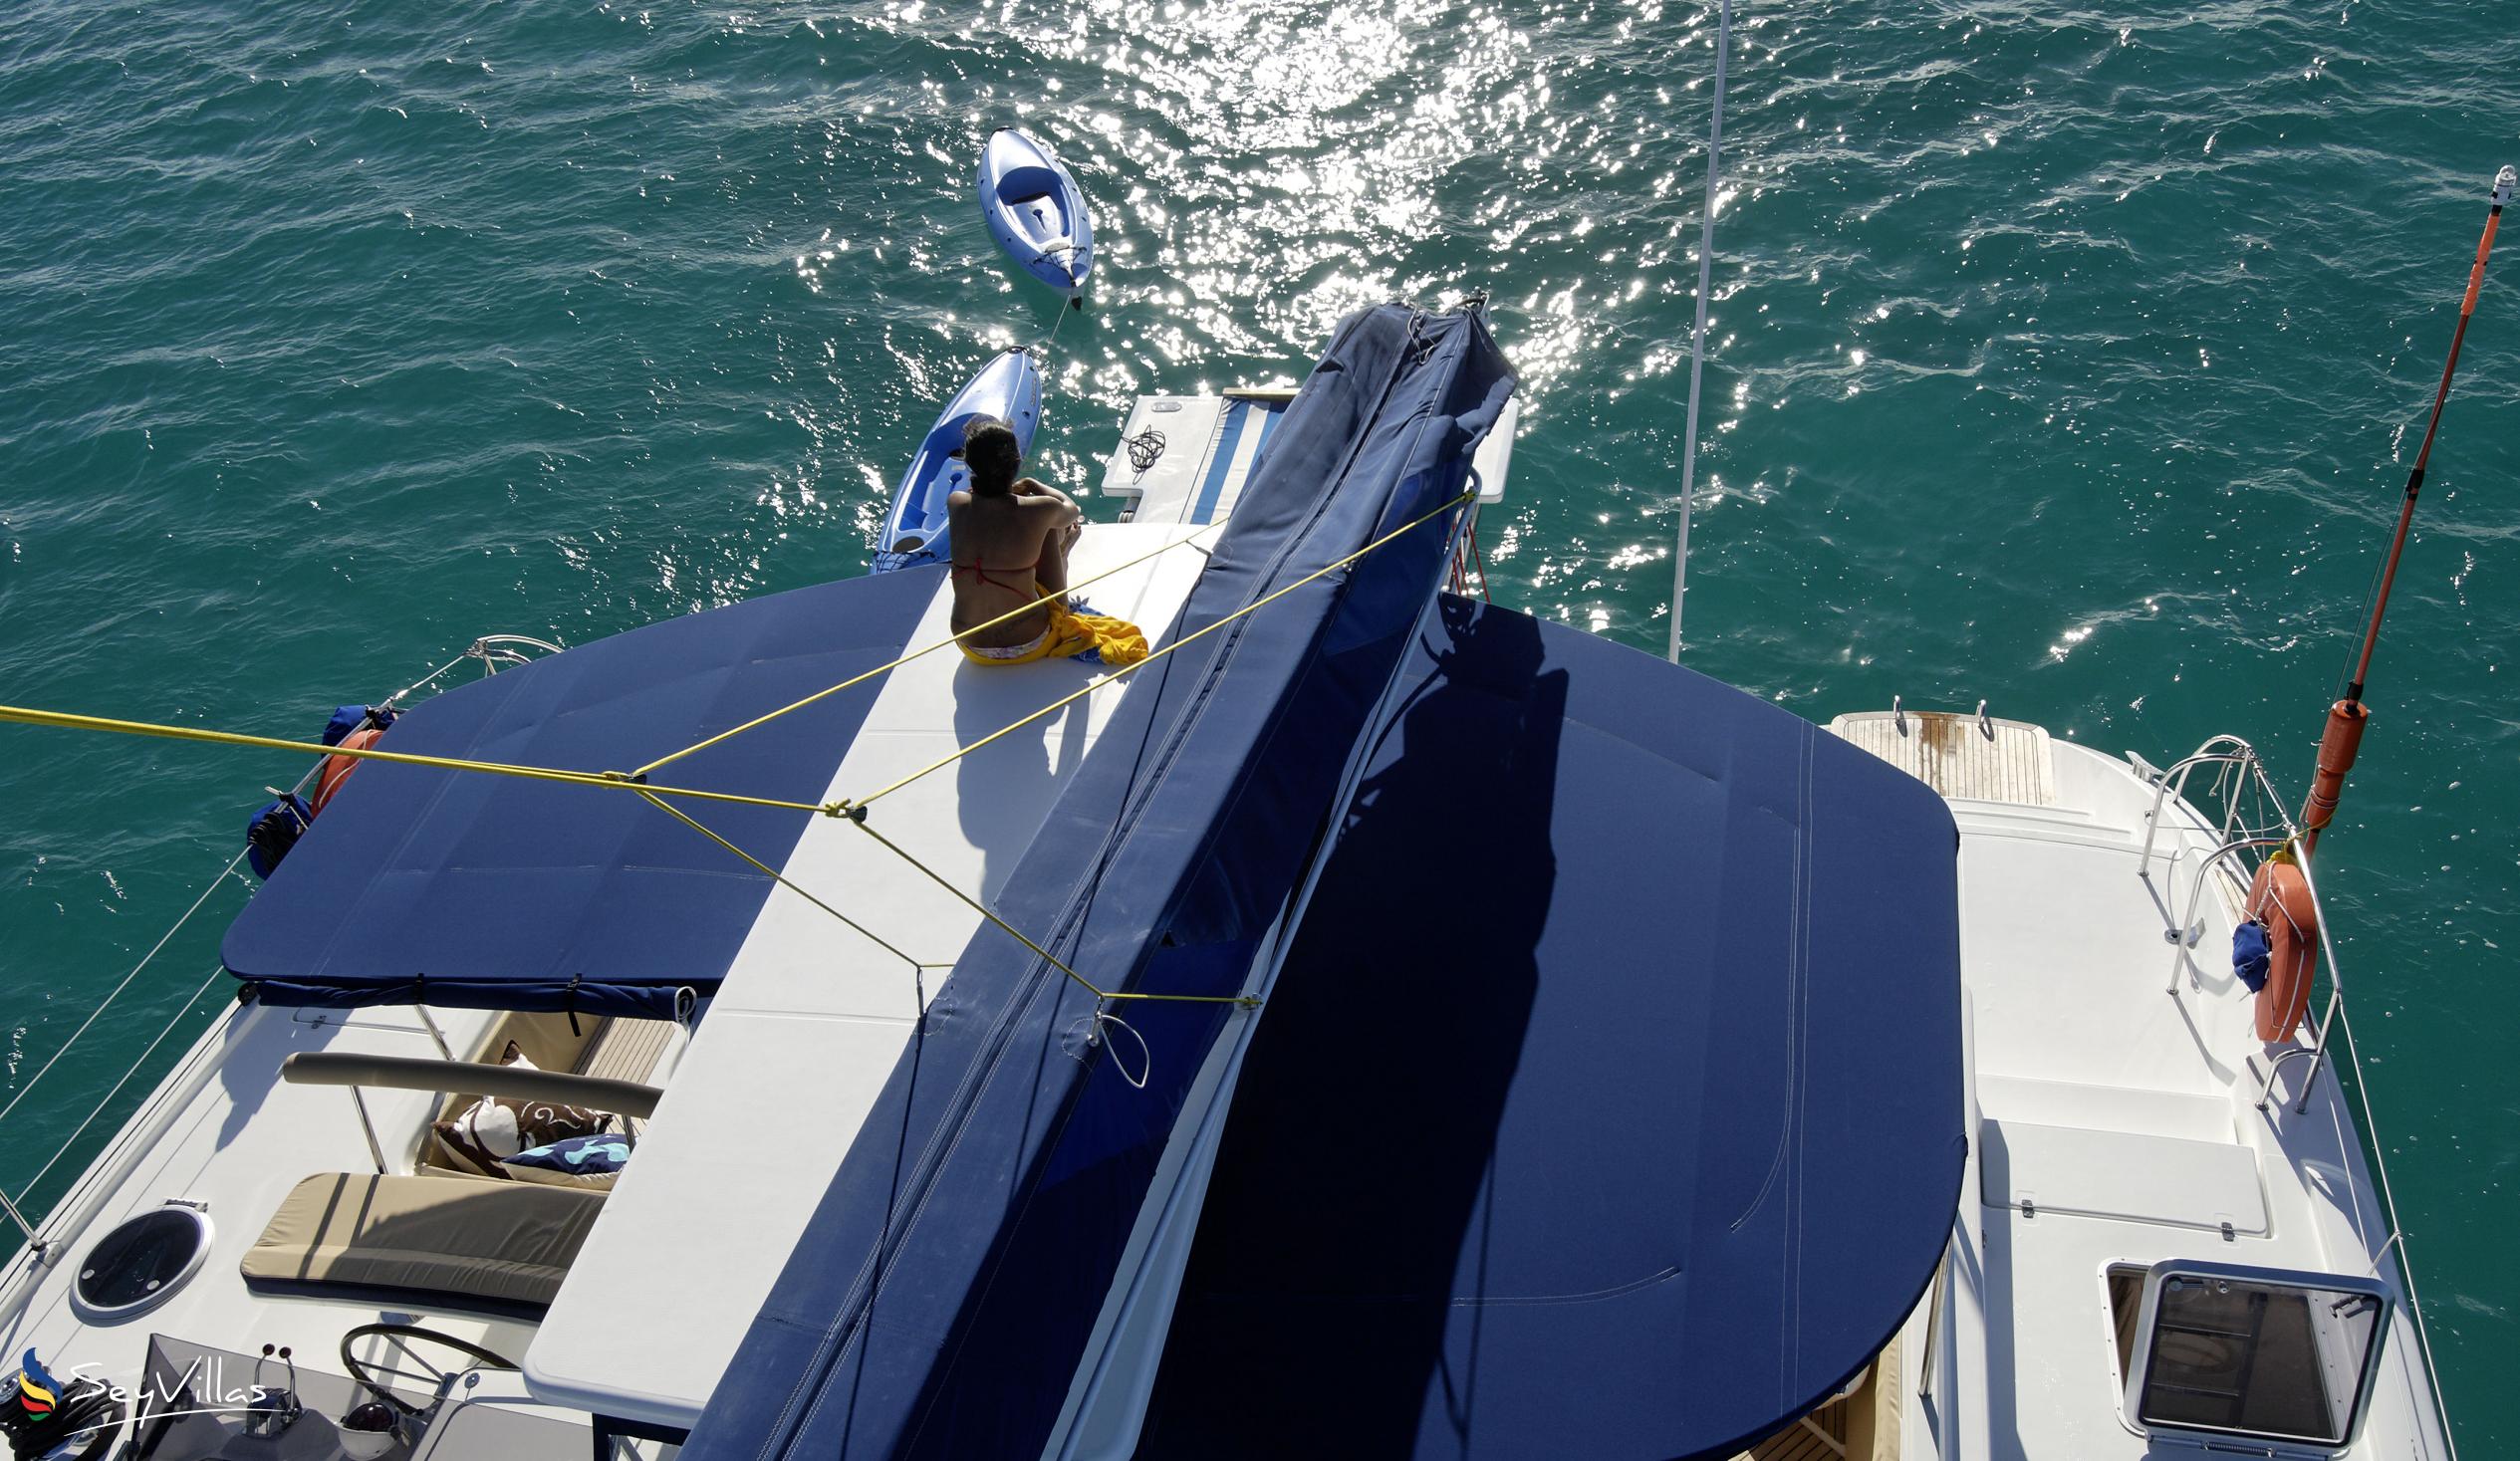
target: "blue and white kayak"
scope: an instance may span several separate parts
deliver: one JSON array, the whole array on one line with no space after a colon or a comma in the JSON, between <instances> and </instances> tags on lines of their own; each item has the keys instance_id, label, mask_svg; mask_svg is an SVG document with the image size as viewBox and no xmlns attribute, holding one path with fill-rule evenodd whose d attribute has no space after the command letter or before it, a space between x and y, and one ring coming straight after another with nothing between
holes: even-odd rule
<instances>
[{"instance_id":1,"label":"blue and white kayak","mask_svg":"<svg viewBox=\"0 0 2520 1461\"><path fill-rule=\"evenodd\" d=\"M1010 347L977 372L945 406L900 480L879 542L872 572L947 561L947 504L950 493L968 486L969 472L959 456L967 424L976 417L992 416L1009 422L1023 451L1029 452L1040 413L1042 386L1039 368L1027 348Z\"/></svg>"},{"instance_id":2,"label":"blue and white kayak","mask_svg":"<svg viewBox=\"0 0 2520 1461\"><path fill-rule=\"evenodd\" d=\"M991 235L1005 252L1035 278L1074 297L1081 292L1093 262L1092 227L1085 196L1068 169L1042 143L1021 130L1005 128L992 133L981 160L978 193Z\"/></svg>"}]
</instances>

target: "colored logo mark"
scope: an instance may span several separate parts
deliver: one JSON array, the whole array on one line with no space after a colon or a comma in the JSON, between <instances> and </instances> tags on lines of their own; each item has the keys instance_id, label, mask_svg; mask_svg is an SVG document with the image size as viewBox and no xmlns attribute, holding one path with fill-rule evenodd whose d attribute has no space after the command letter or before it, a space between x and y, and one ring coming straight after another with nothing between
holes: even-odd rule
<instances>
[{"instance_id":1,"label":"colored logo mark","mask_svg":"<svg viewBox=\"0 0 2520 1461\"><path fill-rule=\"evenodd\" d=\"M18 1377L19 1403L29 1415L46 1415L52 1412L57 1402L59 1382L40 1365L34 1350L30 1348L25 1354L22 1369Z\"/></svg>"}]
</instances>

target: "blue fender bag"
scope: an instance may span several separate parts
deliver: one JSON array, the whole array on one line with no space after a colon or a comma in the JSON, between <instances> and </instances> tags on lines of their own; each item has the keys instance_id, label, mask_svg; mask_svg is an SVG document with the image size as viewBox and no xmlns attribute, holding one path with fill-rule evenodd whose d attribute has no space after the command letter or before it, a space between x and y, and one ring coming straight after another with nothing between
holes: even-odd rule
<instances>
[{"instance_id":1,"label":"blue fender bag","mask_svg":"<svg viewBox=\"0 0 2520 1461\"><path fill-rule=\"evenodd\" d=\"M2234 934L2232 956L2235 975L2253 993L2263 991L2271 966L2271 949L2267 926L2259 920L2251 919L2240 924Z\"/></svg>"},{"instance_id":2,"label":"blue fender bag","mask_svg":"<svg viewBox=\"0 0 2520 1461\"><path fill-rule=\"evenodd\" d=\"M400 712L391 708L353 704L337 706L322 735L322 744L336 747L349 734L372 725L380 730L389 727Z\"/></svg>"},{"instance_id":3,"label":"blue fender bag","mask_svg":"<svg viewBox=\"0 0 2520 1461\"><path fill-rule=\"evenodd\" d=\"M293 793L265 805L249 822L247 833L247 853L249 864L258 877L267 879L302 835L313 816L306 801Z\"/></svg>"}]
</instances>

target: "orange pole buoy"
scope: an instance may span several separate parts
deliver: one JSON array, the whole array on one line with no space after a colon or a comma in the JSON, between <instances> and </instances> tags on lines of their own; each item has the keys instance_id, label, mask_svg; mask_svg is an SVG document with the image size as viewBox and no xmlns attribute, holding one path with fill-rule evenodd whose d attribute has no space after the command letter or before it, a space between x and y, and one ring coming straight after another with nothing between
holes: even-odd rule
<instances>
[{"instance_id":1,"label":"orange pole buoy","mask_svg":"<svg viewBox=\"0 0 2520 1461\"><path fill-rule=\"evenodd\" d=\"M2286 847L2264 860L2255 872L2246 902L2248 916L2266 928L2270 956L2266 982L2256 995L2255 1021L2258 1038L2268 1042L2289 1041L2307 1010L2320 944L2317 905L2303 864L2337 812L2345 781L2355 762L2370 718L2363 697L2380 631L2467 329L2474 312L2502 210L2520 181L2520 171L2505 165L2495 177L2487 219L2477 247L2427 425L2406 483L2400 509L2355 666L2343 697L2332 705L2320 742L2316 773L2300 819L2299 847Z\"/></svg>"},{"instance_id":2,"label":"orange pole buoy","mask_svg":"<svg viewBox=\"0 0 2520 1461\"><path fill-rule=\"evenodd\" d=\"M2319 748L2316 774L2301 817L2303 853L2307 855L2315 847L2319 835L2332 820L2340 801L2345 777L2355 763L2369 717L2368 709L2358 700L2339 700L2332 705Z\"/></svg>"},{"instance_id":3,"label":"orange pole buoy","mask_svg":"<svg viewBox=\"0 0 2520 1461\"><path fill-rule=\"evenodd\" d=\"M2520 180L2520 171L2505 165L2494 179L2488 215L2466 285L2452 339L2417 455L2407 479L2400 510L2356 664L2344 697L2333 706L2321 742L2317 774L2302 816L2304 853L2334 817L2346 775L2354 764L2368 720L2363 695L2394 581L2406 544L2413 515L2469 322L2473 316L2502 211Z\"/></svg>"}]
</instances>

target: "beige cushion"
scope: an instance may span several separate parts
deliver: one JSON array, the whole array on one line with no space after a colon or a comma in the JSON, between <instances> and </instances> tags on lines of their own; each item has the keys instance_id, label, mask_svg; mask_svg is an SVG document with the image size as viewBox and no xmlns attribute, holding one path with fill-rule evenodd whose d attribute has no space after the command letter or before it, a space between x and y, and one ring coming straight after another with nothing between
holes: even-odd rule
<instances>
[{"instance_id":1,"label":"beige cushion","mask_svg":"<svg viewBox=\"0 0 2520 1461\"><path fill-rule=\"evenodd\" d=\"M603 1205L601 1191L450 1176L329 1173L307 1177L294 1188L239 1266L248 1284L345 1287L397 1292L460 1306L467 1299L502 1309L549 1307Z\"/></svg>"}]
</instances>

